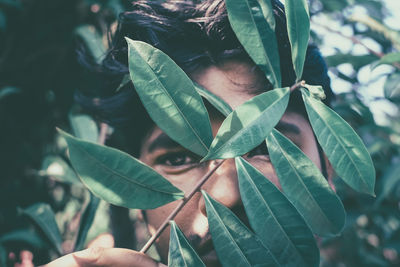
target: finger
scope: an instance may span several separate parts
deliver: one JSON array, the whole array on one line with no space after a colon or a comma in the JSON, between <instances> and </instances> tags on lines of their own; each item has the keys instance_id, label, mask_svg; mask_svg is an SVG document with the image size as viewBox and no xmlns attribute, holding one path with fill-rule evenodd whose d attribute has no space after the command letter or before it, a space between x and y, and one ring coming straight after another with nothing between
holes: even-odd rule
<instances>
[{"instance_id":1,"label":"finger","mask_svg":"<svg viewBox=\"0 0 400 267\"><path fill-rule=\"evenodd\" d=\"M103 266L105 267L110 266L133 267L159 267L163 265L161 265L148 256L142 253L135 251L127 249L117 248L107 248L95 247L93 248L89 248L85 250L70 254L60 258L44 266L45 267L88 267Z\"/></svg>"}]
</instances>

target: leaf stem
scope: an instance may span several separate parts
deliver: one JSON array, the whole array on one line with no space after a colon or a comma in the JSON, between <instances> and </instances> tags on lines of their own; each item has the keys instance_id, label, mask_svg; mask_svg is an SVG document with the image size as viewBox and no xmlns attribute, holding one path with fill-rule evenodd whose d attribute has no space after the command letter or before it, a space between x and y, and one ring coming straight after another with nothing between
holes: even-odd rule
<instances>
[{"instance_id":1,"label":"leaf stem","mask_svg":"<svg viewBox=\"0 0 400 267\"><path fill-rule=\"evenodd\" d=\"M305 86L305 84L306 84L304 80L303 80L301 81L300 81L296 83L290 88L290 92L292 92L297 89Z\"/></svg>"},{"instance_id":2,"label":"leaf stem","mask_svg":"<svg viewBox=\"0 0 400 267\"><path fill-rule=\"evenodd\" d=\"M155 241L163 232L167 227L169 225L169 221L174 219L175 217L180 211L187 203L201 188L204 184L212 175L222 164L225 160L225 159L219 162L215 162L217 163L214 167L214 168L204 175L188 195L184 197L182 201L170 214L163 222L159 228L157 230L147 242L140 251L142 253L146 253L147 251Z\"/></svg>"},{"instance_id":3,"label":"leaf stem","mask_svg":"<svg viewBox=\"0 0 400 267\"><path fill-rule=\"evenodd\" d=\"M100 131L98 139L98 143L102 145L104 145L106 140L108 128L108 124L104 123L101 123L100 126Z\"/></svg>"}]
</instances>

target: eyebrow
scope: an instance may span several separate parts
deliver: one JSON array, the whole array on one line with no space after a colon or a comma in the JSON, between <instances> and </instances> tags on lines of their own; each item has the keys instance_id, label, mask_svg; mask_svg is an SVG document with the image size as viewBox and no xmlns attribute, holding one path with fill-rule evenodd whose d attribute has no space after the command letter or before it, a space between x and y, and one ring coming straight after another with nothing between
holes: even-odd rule
<instances>
[{"instance_id":1,"label":"eyebrow","mask_svg":"<svg viewBox=\"0 0 400 267\"><path fill-rule=\"evenodd\" d=\"M181 147L181 145L176 142L169 137L168 135L163 132L160 135L155 138L153 142L149 145L148 150L149 154L150 153L158 149L171 149ZM278 131L283 132L288 132L296 134L300 134L300 129L295 125L291 123L280 121L275 127Z\"/></svg>"},{"instance_id":2,"label":"eyebrow","mask_svg":"<svg viewBox=\"0 0 400 267\"><path fill-rule=\"evenodd\" d=\"M180 147L182 146L178 144L178 143L171 139L168 135L163 132L160 135L155 138L153 142L149 145L148 150L149 153L153 152L153 151L161 148L166 149L170 149Z\"/></svg>"}]
</instances>

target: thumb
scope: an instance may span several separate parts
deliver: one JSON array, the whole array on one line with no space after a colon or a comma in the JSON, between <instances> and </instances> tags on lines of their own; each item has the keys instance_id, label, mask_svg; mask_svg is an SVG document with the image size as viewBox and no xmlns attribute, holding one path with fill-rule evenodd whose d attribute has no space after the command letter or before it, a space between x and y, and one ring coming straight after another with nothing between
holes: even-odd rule
<instances>
[{"instance_id":1,"label":"thumb","mask_svg":"<svg viewBox=\"0 0 400 267\"><path fill-rule=\"evenodd\" d=\"M161 267L166 265L157 262L145 254L132 250L120 248L109 248L93 247L85 250L66 255L44 266L45 267L90 267L103 266L105 267L110 266L133 267Z\"/></svg>"}]
</instances>

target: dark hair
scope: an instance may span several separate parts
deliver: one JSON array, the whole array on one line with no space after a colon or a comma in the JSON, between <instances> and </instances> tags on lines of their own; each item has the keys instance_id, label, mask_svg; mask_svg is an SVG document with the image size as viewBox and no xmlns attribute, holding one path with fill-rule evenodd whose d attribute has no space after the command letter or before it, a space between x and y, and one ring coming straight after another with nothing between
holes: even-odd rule
<instances>
[{"instance_id":1,"label":"dark hair","mask_svg":"<svg viewBox=\"0 0 400 267\"><path fill-rule=\"evenodd\" d=\"M117 93L115 91L124 75L128 73L128 67L127 45L124 37L146 42L160 49L172 58L186 73L190 73L199 68L219 63L228 58L248 56L237 39L229 24L226 8L223 0L207 0L199 3L188 1L136 1L132 3L132 10L120 14L118 26L111 43L111 47L101 65L97 66L86 64L92 72L98 73L98 83L96 87L96 96L88 96L83 88L77 93L75 98L80 104L99 118L124 132L126 145L129 147L128 152L135 156L139 155L140 142L153 124L144 109L131 83ZM283 86L291 86L295 81L295 75L291 61L290 45L287 34L284 7L278 0L272 0L276 23L276 33L279 51ZM333 95L330 88L330 83L325 63L316 46L310 45L307 52L303 78L309 84L318 84L323 86L327 96L325 101L328 105ZM291 96L289 107L300 113L304 113L304 106L300 96L298 92ZM138 131L136 127L141 127Z\"/></svg>"}]
</instances>

